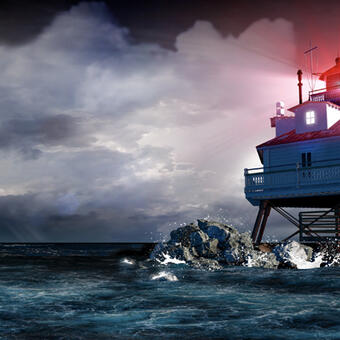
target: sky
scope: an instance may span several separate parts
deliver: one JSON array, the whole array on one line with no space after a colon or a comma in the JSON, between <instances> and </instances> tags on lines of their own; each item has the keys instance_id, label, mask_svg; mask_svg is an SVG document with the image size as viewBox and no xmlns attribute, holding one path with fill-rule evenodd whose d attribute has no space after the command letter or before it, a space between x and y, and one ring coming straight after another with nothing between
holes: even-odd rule
<instances>
[{"instance_id":1,"label":"sky","mask_svg":"<svg viewBox=\"0 0 340 340\"><path fill-rule=\"evenodd\" d=\"M296 71L299 67L306 71L303 51L309 47L309 41L318 46L318 70L322 71L333 65L340 43L336 11L340 4L328 0L328 10L320 9L317 1L240 1L236 3L223 1L106 1L100 2L78 1L17 1L3 1L0 6L0 170L0 242L138 242L165 240L172 229L200 218L214 219L234 225L241 231L251 231L257 211L244 197L243 169L261 166L255 146L273 137L275 132L270 128L269 119L275 112L275 103L282 99L288 108L298 103ZM265 238L279 239L296 230L274 212L270 216ZM309 89L306 78L304 84L305 100Z\"/></svg>"}]
</instances>

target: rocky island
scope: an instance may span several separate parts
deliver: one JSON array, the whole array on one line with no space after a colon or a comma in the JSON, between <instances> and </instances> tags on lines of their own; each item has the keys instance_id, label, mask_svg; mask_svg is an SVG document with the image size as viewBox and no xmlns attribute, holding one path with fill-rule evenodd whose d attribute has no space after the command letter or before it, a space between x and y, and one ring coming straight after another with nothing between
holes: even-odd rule
<instances>
[{"instance_id":1,"label":"rocky island","mask_svg":"<svg viewBox=\"0 0 340 340\"><path fill-rule=\"evenodd\" d=\"M235 228L231 226L216 222L198 219L197 224L192 223L174 230L170 234L170 240L164 243L160 243L155 247L150 256L152 260L162 262L170 257L178 261L182 261L191 266L199 268L204 268L214 270L233 265L273 269L280 268L294 268L303 269L319 267L323 263L323 258L320 253L313 252L312 247L293 241L274 245L270 244L262 244L258 246L254 246L249 233L241 233Z\"/></svg>"}]
</instances>

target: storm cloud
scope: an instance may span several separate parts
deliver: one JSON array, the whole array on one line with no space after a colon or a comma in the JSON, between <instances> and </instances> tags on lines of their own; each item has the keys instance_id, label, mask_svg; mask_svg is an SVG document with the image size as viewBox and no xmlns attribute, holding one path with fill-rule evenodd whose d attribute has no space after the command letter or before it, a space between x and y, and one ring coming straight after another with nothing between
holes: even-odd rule
<instances>
[{"instance_id":1,"label":"storm cloud","mask_svg":"<svg viewBox=\"0 0 340 340\"><path fill-rule=\"evenodd\" d=\"M80 133L79 122L74 118L63 114L47 117L41 117L33 119L17 118L3 122L0 128L0 149L12 149L20 151L24 156L26 158L37 158L41 153L40 146L51 146L66 145L70 146L79 144L84 145L86 140L82 144Z\"/></svg>"},{"instance_id":2,"label":"storm cloud","mask_svg":"<svg viewBox=\"0 0 340 340\"><path fill-rule=\"evenodd\" d=\"M2 175L0 179L0 234L3 241L136 241L155 240L165 237L172 228L197 218L208 217L226 220L243 230L250 230L256 211L245 199L243 192L243 167L260 166L254 147L273 135L268 123L276 101L282 99L294 104L296 96L295 37L293 24L281 18L273 21L265 19L255 22L237 38L221 35L209 21L199 21L176 37L174 50L168 50L154 43L133 43L128 29L116 23L103 3L82 3L56 16L35 39L21 46L0 46L1 89L0 104L0 147ZM280 236L281 230L273 228L274 234Z\"/></svg>"}]
</instances>

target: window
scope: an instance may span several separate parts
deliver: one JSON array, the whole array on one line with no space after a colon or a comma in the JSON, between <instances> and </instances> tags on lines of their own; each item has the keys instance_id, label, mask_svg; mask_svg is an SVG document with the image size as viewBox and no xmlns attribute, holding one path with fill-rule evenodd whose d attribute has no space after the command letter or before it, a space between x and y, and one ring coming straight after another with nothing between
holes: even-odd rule
<instances>
[{"instance_id":1,"label":"window","mask_svg":"<svg viewBox=\"0 0 340 340\"><path fill-rule=\"evenodd\" d=\"M306 124L309 125L314 124L315 122L315 112L313 111L307 111L306 114Z\"/></svg>"},{"instance_id":2,"label":"window","mask_svg":"<svg viewBox=\"0 0 340 340\"><path fill-rule=\"evenodd\" d=\"M311 154L309 151L307 154L307 167L311 167L312 164L310 163L312 163L311 158Z\"/></svg>"},{"instance_id":3,"label":"window","mask_svg":"<svg viewBox=\"0 0 340 340\"><path fill-rule=\"evenodd\" d=\"M312 163L311 154L311 152L306 152L308 153L302 153L301 156L301 164L303 168L306 167L311 167Z\"/></svg>"}]
</instances>

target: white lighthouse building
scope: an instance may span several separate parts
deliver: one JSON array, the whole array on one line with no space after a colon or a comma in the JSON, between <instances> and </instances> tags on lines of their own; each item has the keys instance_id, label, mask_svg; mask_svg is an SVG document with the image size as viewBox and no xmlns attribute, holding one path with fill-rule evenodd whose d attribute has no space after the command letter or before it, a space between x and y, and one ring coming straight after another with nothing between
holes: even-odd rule
<instances>
[{"instance_id":1,"label":"white lighthouse building","mask_svg":"<svg viewBox=\"0 0 340 340\"><path fill-rule=\"evenodd\" d=\"M271 120L271 125L275 130L275 137L257 146L256 148L263 167L254 169L245 169L245 196L252 205L259 206L259 210L252 234L253 242L260 243L262 238L271 209L273 208L295 225L299 229L286 239L298 234L303 242L340 240L340 105L340 58L337 58L335 66L321 74L319 79L326 82L326 88L309 92L308 101L302 102L301 87L301 71L297 72L299 76L300 103L286 111L282 102L277 103L276 114ZM300 212L298 219L284 209L289 207L300 208L318 208L318 211L310 211Z\"/></svg>"}]
</instances>

